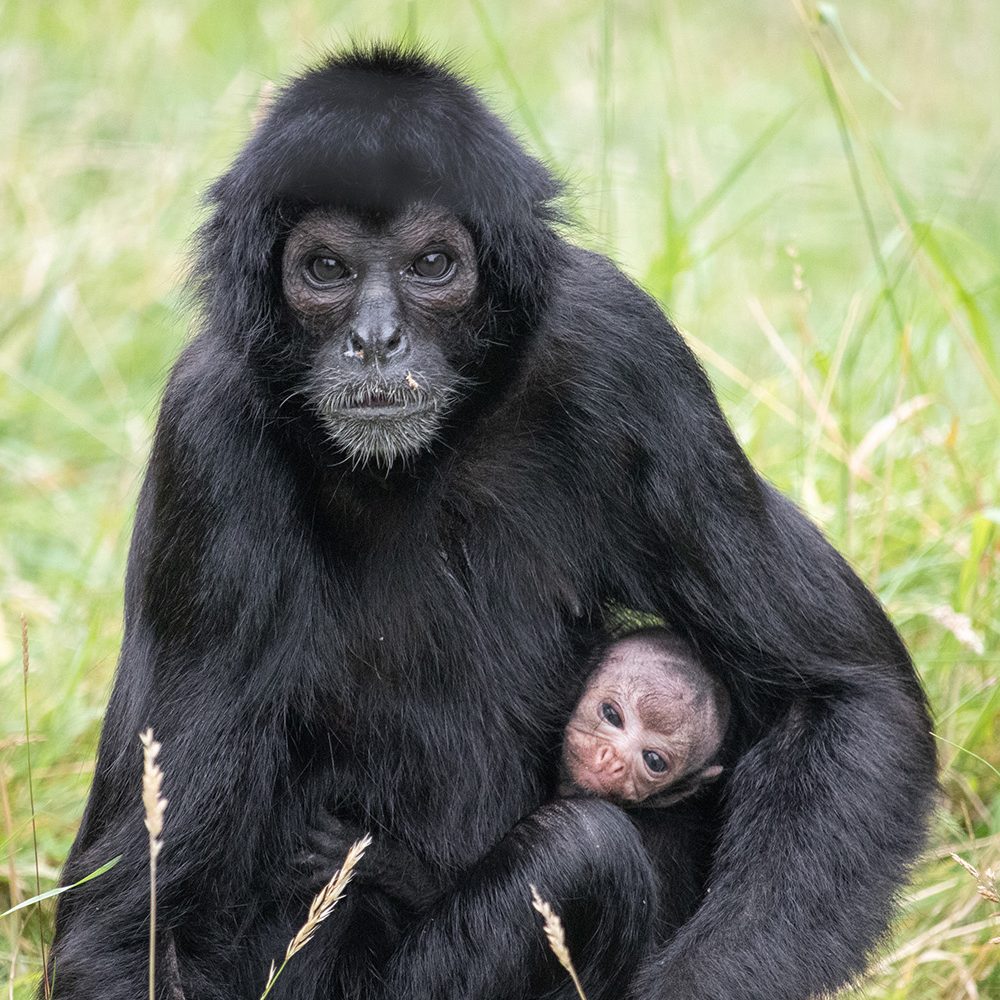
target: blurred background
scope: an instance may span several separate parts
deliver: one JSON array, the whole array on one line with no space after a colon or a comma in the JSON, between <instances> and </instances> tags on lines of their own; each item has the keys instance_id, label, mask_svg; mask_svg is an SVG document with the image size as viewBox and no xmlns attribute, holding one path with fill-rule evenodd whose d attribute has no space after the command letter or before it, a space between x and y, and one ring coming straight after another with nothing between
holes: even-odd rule
<instances>
[{"instance_id":1,"label":"blurred background","mask_svg":"<svg viewBox=\"0 0 1000 1000\"><path fill-rule=\"evenodd\" d=\"M0 3L0 741L0 911L53 886L82 811L120 638L123 570L133 509L164 380L193 323L181 293L189 237L202 216L200 195L246 137L261 88L353 39L416 39L455 59L527 143L570 181L576 239L610 255L668 308L710 373L727 413L755 464L820 523L886 605L914 654L935 712L943 771L941 806L929 851L902 900L901 917L859 995L877 998L1000 998L1000 921L987 869L1000 867L1000 366L1000 4L987 0L700 2L696 0L507 0L319 0L15 3ZM52 900L0 919L0 987L12 997L31 996L51 927ZM20 616L30 629L31 664L25 697ZM976 868L983 887L951 858L954 852Z\"/></svg>"}]
</instances>

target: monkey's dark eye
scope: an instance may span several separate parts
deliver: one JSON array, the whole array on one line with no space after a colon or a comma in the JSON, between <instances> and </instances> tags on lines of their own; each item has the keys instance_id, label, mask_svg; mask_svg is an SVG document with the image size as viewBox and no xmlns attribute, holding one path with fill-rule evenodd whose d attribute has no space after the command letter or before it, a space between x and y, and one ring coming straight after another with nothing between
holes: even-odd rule
<instances>
[{"instance_id":1,"label":"monkey's dark eye","mask_svg":"<svg viewBox=\"0 0 1000 1000\"><path fill-rule=\"evenodd\" d=\"M651 772L659 774L665 772L668 766L667 761L657 752L650 750L644 750L642 754L645 765Z\"/></svg>"},{"instance_id":2,"label":"monkey's dark eye","mask_svg":"<svg viewBox=\"0 0 1000 1000\"><path fill-rule=\"evenodd\" d=\"M440 280L448 276L453 267L453 260L446 254L439 251L424 254L414 260L411 266L413 273L422 278L433 280Z\"/></svg>"},{"instance_id":3,"label":"monkey's dark eye","mask_svg":"<svg viewBox=\"0 0 1000 1000\"><path fill-rule=\"evenodd\" d=\"M619 712L611 703L605 702L600 705L600 713L602 718L616 728L623 729L623 721Z\"/></svg>"},{"instance_id":4,"label":"monkey's dark eye","mask_svg":"<svg viewBox=\"0 0 1000 1000\"><path fill-rule=\"evenodd\" d=\"M307 265L307 272L313 283L318 284L328 284L348 276L350 272L346 266L336 258L324 256L318 256L311 259Z\"/></svg>"}]
</instances>

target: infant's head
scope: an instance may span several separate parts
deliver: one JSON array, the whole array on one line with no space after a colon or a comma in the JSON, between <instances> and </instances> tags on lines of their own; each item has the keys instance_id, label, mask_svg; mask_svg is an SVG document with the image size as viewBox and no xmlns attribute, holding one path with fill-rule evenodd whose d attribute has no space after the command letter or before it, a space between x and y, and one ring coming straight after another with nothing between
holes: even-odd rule
<instances>
[{"instance_id":1,"label":"infant's head","mask_svg":"<svg viewBox=\"0 0 1000 1000\"><path fill-rule=\"evenodd\" d=\"M702 782L714 779L723 769L713 762L724 737L729 715L729 698L723 686L698 662L688 644L664 629L648 629L615 641L604 651L566 728L562 764L569 781L578 789L623 802L640 802L677 785L679 798L694 791ZM666 795L660 802L677 799Z\"/></svg>"}]
</instances>

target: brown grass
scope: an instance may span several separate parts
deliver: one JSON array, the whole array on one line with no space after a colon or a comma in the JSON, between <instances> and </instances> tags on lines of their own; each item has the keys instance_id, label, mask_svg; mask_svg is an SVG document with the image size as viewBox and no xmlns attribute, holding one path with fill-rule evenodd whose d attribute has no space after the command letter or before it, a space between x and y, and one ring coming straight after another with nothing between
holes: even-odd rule
<instances>
[{"instance_id":1,"label":"brown grass","mask_svg":"<svg viewBox=\"0 0 1000 1000\"><path fill-rule=\"evenodd\" d=\"M543 917L543 927L550 948L559 962L571 978L580 1000L587 1000L566 943L564 928L560 918L554 911L550 903L543 899L535 886L531 884L532 902L533 908Z\"/></svg>"},{"instance_id":2,"label":"brown grass","mask_svg":"<svg viewBox=\"0 0 1000 1000\"><path fill-rule=\"evenodd\" d=\"M372 842L371 837L367 834L352 845L348 851L343 864L314 898L310 906L306 921L291 940L286 950L282 963L278 966L272 961L268 979L261 997L266 998L278 978L291 958L300 951L311 941L319 926L328 917L342 897L353 876L355 868Z\"/></svg>"},{"instance_id":3,"label":"brown grass","mask_svg":"<svg viewBox=\"0 0 1000 1000\"><path fill-rule=\"evenodd\" d=\"M156 760L162 745L154 739L152 728L148 728L139 736L143 751L143 769L142 798L145 815L144 821L149 837L150 877L149 977L149 999L155 1000L156 901L156 879L157 859L163 844L161 836L167 800L161 795L163 773Z\"/></svg>"}]
</instances>

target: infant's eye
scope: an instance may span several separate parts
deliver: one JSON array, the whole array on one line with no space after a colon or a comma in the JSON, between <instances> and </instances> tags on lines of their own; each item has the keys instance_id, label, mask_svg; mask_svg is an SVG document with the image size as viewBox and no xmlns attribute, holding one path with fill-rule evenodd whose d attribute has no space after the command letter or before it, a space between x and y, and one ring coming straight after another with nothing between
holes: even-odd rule
<instances>
[{"instance_id":1,"label":"infant's eye","mask_svg":"<svg viewBox=\"0 0 1000 1000\"><path fill-rule=\"evenodd\" d=\"M611 703L605 702L600 705L600 713L602 718L616 728L623 729L623 721L617 709Z\"/></svg>"},{"instance_id":2,"label":"infant's eye","mask_svg":"<svg viewBox=\"0 0 1000 1000\"><path fill-rule=\"evenodd\" d=\"M644 750L642 754L645 765L653 773L660 774L666 771L668 766L666 761L660 754L655 751L649 750Z\"/></svg>"}]
</instances>

